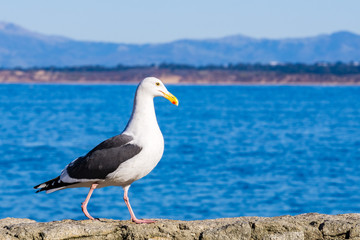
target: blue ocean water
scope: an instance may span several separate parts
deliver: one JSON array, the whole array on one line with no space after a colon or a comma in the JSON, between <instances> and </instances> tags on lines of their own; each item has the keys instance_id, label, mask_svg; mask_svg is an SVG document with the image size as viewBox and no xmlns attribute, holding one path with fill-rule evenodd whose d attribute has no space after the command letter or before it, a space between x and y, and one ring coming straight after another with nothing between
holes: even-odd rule
<instances>
[{"instance_id":1,"label":"blue ocean water","mask_svg":"<svg viewBox=\"0 0 360 240\"><path fill-rule=\"evenodd\" d=\"M163 98L155 98L158 121L165 139L165 150L163 158L155 169L147 176L132 185L129 193L130 201L138 218L160 218L190 220L199 219L244 216L272 216L313 212L334 214L360 211L360 87L276 86L168 86L169 90L178 97L180 104L178 108ZM24 217L42 221L66 219L85 219L80 206L89 191L85 188L63 190L51 194L35 193L33 186L57 176L68 163L79 156L85 154L100 142L121 132L131 114L135 85L39 85L11 84L0 86L0 218L11 217ZM88 207L89 212L96 218L129 219L129 214L122 198L123 192L119 186L95 190Z\"/></svg>"}]
</instances>

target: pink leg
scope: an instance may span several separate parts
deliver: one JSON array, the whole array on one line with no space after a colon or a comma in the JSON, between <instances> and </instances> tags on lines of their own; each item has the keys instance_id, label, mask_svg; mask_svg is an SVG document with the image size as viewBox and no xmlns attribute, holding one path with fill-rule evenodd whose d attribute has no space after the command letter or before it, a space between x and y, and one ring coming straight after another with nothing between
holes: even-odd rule
<instances>
[{"instance_id":1,"label":"pink leg","mask_svg":"<svg viewBox=\"0 0 360 240\"><path fill-rule=\"evenodd\" d=\"M152 223L157 222L153 220L141 219L142 220L137 219L131 207L128 196L128 190L130 186L126 186L125 188L124 186L124 200L127 206L131 216L131 220L136 223L138 224L143 223Z\"/></svg>"},{"instance_id":2,"label":"pink leg","mask_svg":"<svg viewBox=\"0 0 360 240\"><path fill-rule=\"evenodd\" d=\"M87 205L93 192L98 185L99 184L92 184L88 194L85 200L82 204L82 210L86 217L87 217L92 220L94 220L94 218L88 213L87 209Z\"/></svg>"}]
</instances>

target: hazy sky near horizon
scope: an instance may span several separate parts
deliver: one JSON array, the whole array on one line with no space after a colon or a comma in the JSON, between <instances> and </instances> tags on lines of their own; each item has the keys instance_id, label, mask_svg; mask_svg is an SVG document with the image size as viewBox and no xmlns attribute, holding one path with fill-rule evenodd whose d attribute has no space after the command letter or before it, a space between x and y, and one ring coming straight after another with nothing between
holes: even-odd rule
<instances>
[{"instance_id":1,"label":"hazy sky near horizon","mask_svg":"<svg viewBox=\"0 0 360 240\"><path fill-rule=\"evenodd\" d=\"M344 30L360 34L360 0L292 0L255 0L251 1L231 0L153 0L149 1L141 0L126 1L116 0L97 1L93 0L65 0L59 1L37 0L32 1L20 0L14 0L10 1L0 0L0 21L9 22L19 25L29 30L45 34L58 35L79 40L101 41L123 43L159 43L182 39L196 39L215 38L240 34L257 38L280 38L312 36Z\"/></svg>"}]
</instances>

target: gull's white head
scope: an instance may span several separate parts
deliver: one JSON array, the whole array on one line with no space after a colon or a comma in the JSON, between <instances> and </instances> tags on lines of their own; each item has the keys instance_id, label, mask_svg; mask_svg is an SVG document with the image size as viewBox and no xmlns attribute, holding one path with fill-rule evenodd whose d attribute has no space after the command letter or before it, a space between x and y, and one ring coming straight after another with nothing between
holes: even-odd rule
<instances>
[{"instance_id":1,"label":"gull's white head","mask_svg":"<svg viewBox=\"0 0 360 240\"><path fill-rule=\"evenodd\" d=\"M154 77L148 77L143 80L140 83L138 87L137 91L141 92L145 92L150 95L154 97L163 97L167 99L172 103L177 106L178 106L178 99L168 91L162 81Z\"/></svg>"}]
</instances>

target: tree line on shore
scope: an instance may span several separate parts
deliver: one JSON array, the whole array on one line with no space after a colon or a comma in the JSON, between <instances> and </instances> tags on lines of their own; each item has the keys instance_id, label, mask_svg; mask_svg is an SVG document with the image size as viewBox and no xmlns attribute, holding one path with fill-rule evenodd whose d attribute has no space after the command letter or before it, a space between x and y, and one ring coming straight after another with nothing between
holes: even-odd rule
<instances>
[{"instance_id":1,"label":"tree line on shore","mask_svg":"<svg viewBox=\"0 0 360 240\"><path fill-rule=\"evenodd\" d=\"M120 64L116 66L110 67L98 65L71 66L65 67L57 67L53 66L45 67L35 67L25 68L17 67L9 69L0 69L1 70L39 71L40 70L55 72L93 72L116 71L123 71L131 69L147 69L151 68L160 69L165 69L173 71L178 70L226 70L250 72L273 72L287 74L333 74L337 75L360 74L360 62L354 62L347 63L339 62L333 63L321 62L312 64L298 63L278 63L274 62L267 64L257 63L253 64L247 63L230 64L222 65L211 65L197 66L185 64L165 63L160 64L142 65L128 66Z\"/></svg>"}]
</instances>

